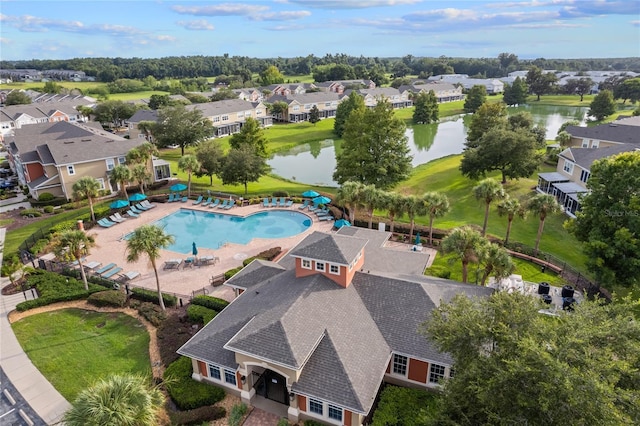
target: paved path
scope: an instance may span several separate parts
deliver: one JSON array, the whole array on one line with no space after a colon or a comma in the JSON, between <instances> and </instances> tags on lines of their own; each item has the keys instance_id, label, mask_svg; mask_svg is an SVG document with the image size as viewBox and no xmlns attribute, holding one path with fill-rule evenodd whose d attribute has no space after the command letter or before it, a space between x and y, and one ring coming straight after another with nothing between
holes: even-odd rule
<instances>
[{"instance_id":1,"label":"paved path","mask_svg":"<svg viewBox=\"0 0 640 426\"><path fill-rule=\"evenodd\" d=\"M254 407L253 409L243 424L243 426L276 426L280 418L275 414L269 413L261 409Z\"/></svg>"}]
</instances>

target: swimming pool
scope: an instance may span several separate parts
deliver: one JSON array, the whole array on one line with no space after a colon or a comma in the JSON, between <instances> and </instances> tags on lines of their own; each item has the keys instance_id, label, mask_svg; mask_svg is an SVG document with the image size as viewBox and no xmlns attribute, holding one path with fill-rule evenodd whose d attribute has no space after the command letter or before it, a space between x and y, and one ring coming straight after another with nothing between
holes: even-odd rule
<instances>
[{"instance_id":1,"label":"swimming pool","mask_svg":"<svg viewBox=\"0 0 640 426\"><path fill-rule=\"evenodd\" d=\"M248 244L253 238L265 238L274 239L294 236L308 229L313 221L307 216L299 212L280 210L261 211L245 217L236 216L214 212L207 212L185 209L181 209L153 223L164 228L165 232L175 237L175 243L167 249L180 253L190 254L192 250L192 243L201 248L217 249L226 243Z\"/></svg>"}]
</instances>

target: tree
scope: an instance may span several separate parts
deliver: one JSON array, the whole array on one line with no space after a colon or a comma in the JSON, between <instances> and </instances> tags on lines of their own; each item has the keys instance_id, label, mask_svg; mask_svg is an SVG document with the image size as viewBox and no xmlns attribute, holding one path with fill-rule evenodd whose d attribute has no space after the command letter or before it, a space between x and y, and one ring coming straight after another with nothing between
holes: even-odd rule
<instances>
[{"instance_id":1,"label":"tree","mask_svg":"<svg viewBox=\"0 0 640 426\"><path fill-rule=\"evenodd\" d=\"M31 99L25 92L21 91L14 90L7 94L4 104L7 106L14 105L18 105L29 104L33 103Z\"/></svg>"},{"instance_id":2,"label":"tree","mask_svg":"<svg viewBox=\"0 0 640 426\"><path fill-rule=\"evenodd\" d=\"M249 117L246 120L239 133L236 133L231 136L229 143L231 148L237 149L243 146L248 146L252 148L256 154L266 159L267 155L266 146L267 142L266 138L258 120Z\"/></svg>"},{"instance_id":3,"label":"tree","mask_svg":"<svg viewBox=\"0 0 640 426\"><path fill-rule=\"evenodd\" d=\"M423 200L427 213L429 216L429 245L432 246L433 242L432 236L434 219L444 216L450 209L450 204L446 195L436 192L428 192L423 195Z\"/></svg>"},{"instance_id":4,"label":"tree","mask_svg":"<svg viewBox=\"0 0 640 426\"><path fill-rule=\"evenodd\" d=\"M282 101L277 101L270 105L269 109L272 115L278 120L283 121L287 121L288 117L288 112L289 106L286 102Z\"/></svg>"},{"instance_id":5,"label":"tree","mask_svg":"<svg viewBox=\"0 0 640 426\"><path fill-rule=\"evenodd\" d=\"M636 402L640 396L635 366L640 362L640 348L637 344L640 334L640 322L633 320L629 312L638 312L640 303L627 299L608 304L586 300L574 306L573 312L550 317L539 313L540 301L526 294L497 292L486 298L470 298L460 295L434 309L421 330L440 352L449 354L453 359L455 375L444 383L440 408L440 419L433 424L480 425L595 425L612 426L637 424L640 408Z\"/></svg>"},{"instance_id":6,"label":"tree","mask_svg":"<svg viewBox=\"0 0 640 426\"><path fill-rule=\"evenodd\" d=\"M613 96L611 92L607 90L603 90L595 96L593 100L590 105L590 109L588 113L589 116L595 117L597 121L602 121L607 117L615 113L616 109L615 102Z\"/></svg>"},{"instance_id":7,"label":"tree","mask_svg":"<svg viewBox=\"0 0 640 426\"><path fill-rule=\"evenodd\" d=\"M352 91L347 98L342 100L338 105L334 123L334 131L338 137L342 137L344 132L345 125L352 111L357 110L365 110L364 98L355 91Z\"/></svg>"},{"instance_id":8,"label":"tree","mask_svg":"<svg viewBox=\"0 0 640 426\"><path fill-rule=\"evenodd\" d=\"M144 194L145 184L150 180L151 176L145 164L136 164L131 170L131 175L132 179L138 183L139 187L141 193Z\"/></svg>"},{"instance_id":9,"label":"tree","mask_svg":"<svg viewBox=\"0 0 640 426\"><path fill-rule=\"evenodd\" d=\"M526 82L529 86L530 90L537 96L537 100L540 100L541 95L551 93L557 81L557 78L554 73L544 73L543 70L536 66L532 66L528 72L526 78Z\"/></svg>"},{"instance_id":10,"label":"tree","mask_svg":"<svg viewBox=\"0 0 640 426\"><path fill-rule=\"evenodd\" d=\"M66 256L70 255L71 259L68 260L77 260L82 280L84 284L85 290L89 290L87 279L83 264L83 258L88 255L91 248L95 246L95 241L93 237L85 233L84 231L75 229L77 230L69 230L54 234L52 239L53 251L58 256Z\"/></svg>"},{"instance_id":11,"label":"tree","mask_svg":"<svg viewBox=\"0 0 640 426\"><path fill-rule=\"evenodd\" d=\"M582 102L585 94L589 94L591 90L595 83L590 78L586 77L582 77L578 79L571 79L566 82L565 89L566 93L571 94L576 94L580 95L580 102Z\"/></svg>"},{"instance_id":12,"label":"tree","mask_svg":"<svg viewBox=\"0 0 640 426\"><path fill-rule=\"evenodd\" d=\"M320 113L316 105L314 104L311 109L309 113L309 122L313 124L315 126L316 123L320 121Z\"/></svg>"},{"instance_id":13,"label":"tree","mask_svg":"<svg viewBox=\"0 0 640 426\"><path fill-rule=\"evenodd\" d=\"M499 62L502 69L502 70L507 71L510 66L513 65L517 65L518 61L518 56L512 53L505 52L499 54L498 57Z\"/></svg>"},{"instance_id":14,"label":"tree","mask_svg":"<svg viewBox=\"0 0 640 426\"><path fill-rule=\"evenodd\" d=\"M507 250L499 245L494 243L488 243L482 253L479 262L483 272L482 271L481 285L485 286L488 277L493 276L497 281L509 277L514 272L515 266Z\"/></svg>"},{"instance_id":15,"label":"tree","mask_svg":"<svg viewBox=\"0 0 640 426\"><path fill-rule=\"evenodd\" d=\"M145 139L148 141L152 141L152 133L154 129L156 126L156 122L152 121L142 121L138 123L137 128L145 135Z\"/></svg>"},{"instance_id":16,"label":"tree","mask_svg":"<svg viewBox=\"0 0 640 426\"><path fill-rule=\"evenodd\" d=\"M562 147L567 147L569 144L571 140L571 136L567 131L562 131L557 134L555 141Z\"/></svg>"},{"instance_id":17,"label":"tree","mask_svg":"<svg viewBox=\"0 0 640 426\"><path fill-rule=\"evenodd\" d=\"M504 244L507 245L509 241L509 239L512 223L516 215L523 219L524 219L526 215L526 211L517 199L511 198L506 196L497 206L499 216L506 216L508 221L507 229Z\"/></svg>"},{"instance_id":18,"label":"tree","mask_svg":"<svg viewBox=\"0 0 640 426\"><path fill-rule=\"evenodd\" d=\"M284 83L284 76L275 65L270 65L260 72L260 76L261 82L263 86L268 86L274 84L279 84Z\"/></svg>"},{"instance_id":19,"label":"tree","mask_svg":"<svg viewBox=\"0 0 640 426\"><path fill-rule=\"evenodd\" d=\"M495 201L502 200L507 196L501 184L493 179L491 178L486 178L473 188L474 196L477 200L482 201L485 205L485 212L482 232L482 236L485 237L487 227L490 208L491 203Z\"/></svg>"},{"instance_id":20,"label":"tree","mask_svg":"<svg viewBox=\"0 0 640 426\"><path fill-rule=\"evenodd\" d=\"M128 199L128 195L126 189L126 187L132 178L131 171L127 166L123 165L116 165L111 172L111 178L114 183L119 186L125 199Z\"/></svg>"},{"instance_id":21,"label":"tree","mask_svg":"<svg viewBox=\"0 0 640 426\"><path fill-rule=\"evenodd\" d=\"M43 92L45 93L52 94L60 94L63 88L62 86L53 81L47 81L49 82L45 82L45 84L43 88Z\"/></svg>"},{"instance_id":22,"label":"tree","mask_svg":"<svg viewBox=\"0 0 640 426\"><path fill-rule=\"evenodd\" d=\"M160 250L166 248L175 242L174 237L165 233L164 229L160 226L147 224L139 227L134 230L127 242L126 250L127 254L127 262L132 263L138 261L142 255L146 255L154 271L156 282L159 304L162 310L166 310L162 295L159 277L156 262L160 257Z\"/></svg>"},{"instance_id":23,"label":"tree","mask_svg":"<svg viewBox=\"0 0 640 426\"><path fill-rule=\"evenodd\" d=\"M583 249L587 257L587 266L599 282L614 282L622 286L629 286L640 283L640 239L640 204L638 204L638 188L640 188L640 152L626 152L594 162L591 167L591 174L587 182L587 188L591 191L581 198L581 210L576 214L577 218L570 224L569 229L583 245Z\"/></svg>"},{"instance_id":24,"label":"tree","mask_svg":"<svg viewBox=\"0 0 640 426\"><path fill-rule=\"evenodd\" d=\"M101 188L100 184L97 180L92 177L83 177L73 184L72 188L73 194L73 198L77 200L87 199L89 204L91 216L91 220L95 222L95 215L93 205L94 200L99 196Z\"/></svg>"},{"instance_id":25,"label":"tree","mask_svg":"<svg viewBox=\"0 0 640 426\"><path fill-rule=\"evenodd\" d=\"M203 116L201 110L195 109L187 110L185 106L180 105L163 108L158 112L158 120L152 131L159 147L165 147L172 144L178 144L181 148L181 155L184 155L184 151L186 147L195 145L204 140L212 137L214 130L212 122Z\"/></svg>"},{"instance_id":26,"label":"tree","mask_svg":"<svg viewBox=\"0 0 640 426\"><path fill-rule=\"evenodd\" d=\"M560 207L555 197L549 194L537 194L530 199L527 204L527 210L538 215L540 220L536 238L535 248L534 249L537 254L539 245L544 228L545 221L548 215L558 212Z\"/></svg>"},{"instance_id":27,"label":"tree","mask_svg":"<svg viewBox=\"0 0 640 426\"><path fill-rule=\"evenodd\" d=\"M362 202L365 207L367 214L369 218L368 224L368 228L372 230L372 221L374 209L382 205L382 191L378 189L373 185L368 185L363 188L362 193Z\"/></svg>"},{"instance_id":28,"label":"tree","mask_svg":"<svg viewBox=\"0 0 640 426\"><path fill-rule=\"evenodd\" d=\"M489 172L499 170L502 176L502 183L506 183L508 179L516 179L529 177L538 167L543 156L537 152L537 142L533 135L525 130L516 131L498 127L487 131L478 142L478 146L474 148L466 148L461 161L460 168L462 174L472 179L476 179L484 176Z\"/></svg>"},{"instance_id":29,"label":"tree","mask_svg":"<svg viewBox=\"0 0 640 426\"><path fill-rule=\"evenodd\" d=\"M117 128L123 126L124 121L132 117L137 110L135 105L130 103L117 100L112 100L108 101L102 102L95 106L93 113L95 120L103 124L109 123L109 125Z\"/></svg>"},{"instance_id":30,"label":"tree","mask_svg":"<svg viewBox=\"0 0 640 426\"><path fill-rule=\"evenodd\" d=\"M123 426L153 426L159 424L159 413L165 401L165 397L158 387L151 387L147 378L131 375L113 375L102 379L90 387L81 391L69 410L65 413L63 423L69 426L98 426L102 425Z\"/></svg>"},{"instance_id":31,"label":"tree","mask_svg":"<svg viewBox=\"0 0 640 426\"><path fill-rule=\"evenodd\" d=\"M165 107L170 105L170 99L168 94L166 95L153 94L150 97L148 105L150 109L155 110Z\"/></svg>"},{"instance_id":32,"label":"tree","mask_svg":"<svg viewBox=\"0 0 640 426\"><path fill-rule=\"evenodd\" d=\"M269 172L270 168L263 157L257 154L255 149L246 143L237 148L231 148L223 160L220 173L220 177L224 185L233 184L244 184L245 196L248 192L248 182L256 182L264 175Z\"/></svg>"},{"instance_id":33,"label":"tree","mask_svg":"<svg viewBox=\"0 0 640 426\"><path fill-rule=\"evenodd\" d=\"M507 105L521 105L526 103L529 90L529 88L525 80L517 76L512 85L505 85L503 97L503 102Z\"/></svg>"},{"instance_id":34,"label":"tree","mask_svg":"<svg viewBox=\"0 0 640 426\"><path fill-rule=\"evenodd\" d=\"M448 254L452 253L454 256L454 260L460 260L462 264L462 280L465 284L468 279L468 267L469 263L477 263L480 259L481 255L487 244L487 240L478 232L471 228L466 226L455 229L441 241L441 246L443 253Z\"/></svg>"},{"instance_id":35,"label":"tree","mask_svg":"<svg viewBox=\"0 0 640 426\"><path fill-rule=\"evenodd\" d=\"M337 193L336 202L346 207L349 211L349 220L354 223L358 206L361 204L363 196L362 194L366 186L360 182L354 181L345 181L340 187Z\"/></svg>"},{"instance_id":36,"label":"tree","mask_svg":"<svg viewBox=\"0 0 640 426\"><path fill-rule=\"evenodd\" d=\"M497 127L504 126L507 120L507 114L505 105L502 103L483 103L473 115L468 129L466 146L471 148L476 147L479 139L490 129Z\"/></svg>"},{"instance_id":37,"label":"tree","mask_svg":"<svg viewBox=\"0 0 640 426\"><path fill-rule=\"evenodd\" d=\"M432 89L427 93L422 92L417 95L414 101L415 108L413 116L413 122L420 124L429 124L433 122L437 122L439 117L439 109L436 96Z\"/></svg>"},{"instance_id":38,"label":"tree","mask_svg":"<svg viewBox=\"0 0 640 426\"><path fill-rule=\"evenodd\" d=\"M426 206L424 200L414 195L408 195L403 198L403 210L407 215L410 221L410 228L409 241L413 240L413 233L415 225L415 218L426 214Z\"/></svg>"},{"instance_id":39,"label":"tree","mask_svg":"<svg viewBox=\"0 0 640 426\"><path fill-rule=\"evenodd\" d=\"M395 219L401 217L404 213L403 196L395 192L384 192L382 203L387 211L387 214L390 221L390 232L393 233L394 231Z\"/></svg>"},{"instance_id":40,"label":"tree","mask_svg":"<svg viewBox=\"0 0 640 426\"><path fill-rule=\"evenodd\" d=\"M185 155L180 158L178 162L178 168L182 171L186 172L188 175L188 184L187 188L188 193L187 196L190 196L191 184L191 178L193 173L200 170L201 165L196 156L194 155Z\"/></svg>"},{"instance_id":41,"label":"tree","mask_svg":"<svg viewBox=\"0 0 640 426\"><path fill-rule=\"evenodd\" d=\"M628 78L618 85L617 85L613 91L614 99L622 99L624 104L628 98L630 102L635 104L640 98L640 78Z\"/></svg>"},{"instance_id":42,"label":"tree","mask_svg":"<svg viewBox=\"0 0 640 426\"><path fill-rule=\"evenodd\" d=\"M374 185L380 189L386 189L407 178L411 169L411 157L405 134L406 127L403 121L395 117L392 106L381 98L373 109L358 109L352 112L345 126L343 137L342 152L338 157L333 179L341 184L347 181L352 180Z\"/></svg>"},{"instance_id":43,"label":"tree","mask_svg":"<svg viewBox=\"0 0 640 426\"><path fill-rule=\"evenodd\" d=\"M221 162L224 156L222 149L216 140L208 140L198 145L196 149L196 157L201 165L200 171L196 171L196 176L206 175L210 177L210 185L213 185L213 175L219 173Z\"/></svg>"},{"instance_id":44,"label":"tree","mask_svg":"<svg viewBox=\"0 0 640 426\"><path fill-rule=\"evenodd\" d=\"M474 85L470 90L466 97L464 104L464 111L468 113L474 113L485 103L487 94L485 86L481 85Z\"/></svg>"}]
</instances>

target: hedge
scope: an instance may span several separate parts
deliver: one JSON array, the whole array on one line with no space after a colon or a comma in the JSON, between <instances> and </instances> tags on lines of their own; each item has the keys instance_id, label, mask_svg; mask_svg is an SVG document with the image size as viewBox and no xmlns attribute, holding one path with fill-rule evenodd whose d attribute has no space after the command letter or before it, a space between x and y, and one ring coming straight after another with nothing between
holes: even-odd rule
<instances>
[{"instance_id":1,"label":"hedge","mask_svg":"<svg viewBox=\"0 0 640 426\"><path fill-rule=\"evenodd\" d=\"M417 426L425 424L430 424L435 418L438 408L438 394L421 389L415 389L386 385L381 394L378 406L373 416L372 426L384 426L393 424L411 426Z\"/></svg>"},{"instance_id":2,"label":"hedge","mask_svg":"<svg viewBox=\"0 0 640 426\"><path fill-rule=\"evenodd\" d=\"M211 296L205 295L197 295L192 299L191 304L198 305L220 312L230 303L225 300Z\"/></svg>"},{"instance_id":3,"label":"hedge","mask_svg":"<svg viewBox=\"0 0 640 426\"><path fill-rule=\"evenodd\" d=\"M243 267L238 267L226 271L224 274L225 278L225 280L228 280L240 271Z\"/></svg>"},{"instance_id":4,"label":"hedge","mask_svg":"<svg viewBox=\"0 0 640 426\"><path fill-rule=\"evenodd\" d=\"M134 299L145 302L149 302L159 304L158 295L157 291L148 290L140 288L132 288L131 291L132 295L130 296ZM163 293L162 295L165 306L170 307L177 305L177 297Z\"/></svg>"},{"instance_id":5,"label":"hedge","mask_svg":"<svg viewBox=\"0 0 640 426\"><path fill-rule=\"evenodd\" d=\"M214 310L201 306L191 304L187 309L187 314L190 321L200 323L205 325L212 320L216 316L218 312Z\"/></svg>"},{"instance_id":6,"label":"hedge","mask_svg":"<svg viewBox=\"0 0 640 426\"><path fill-rule=\"evenodd\" d=\"M241 404L237 404L232 407L228 420L228 426L239 426L244 416L247 412L248 408L246 404L242 403Z\"/></svg>"},{"instance_id":7,"label":"hedge","mask_svg":"<svg viewBox=\"0 0 640 426\"><path fill-rule=\"evenodd\" d=\"M41 270L37 270L27 278L27 285L32 288L36 288L39 298L19 303L15 308L20 312L37 307L43 306L58 302L86 299L90 294L105 290L103 288L90 283L88 292L84 288L84 283L73 278L70 279L64 276L50 272Z\"/></svg>"},{"instance_id":8,"label":"hedge","mask_svg":"<svg viewBox=\"0 0 640 426\"><path fill-rule=\"evenodd\" d=\"M103 307L107 306L116 307L124 307L126 303L127 297L123 292L115 290L108 290L91 294L87 300L88 303L98 307Z\"/></svg>"},{"instance_id":9,"label":"hedge","mask_svg":"<svg viewBox=\"0 0 640 426\"><path fill-rule=\"evenodd\" d=\"M41 211L37 209L32 208L30 209L25 209L21 211L20 210L20 215L24 217L28 216L35 217L40 217L42 216L42 212Z\"/></svg>"},{"instance_id":10,"label":"hedge","mask_svg":"<svg viewBox=\"0 0 640 426\"><path fill-rule=\"evenodd\" d=\"M191 359L186 357L182 357L169 365L165 371L164 378L167 390L171 398L178 408L182 410L189 410L217 403L225 398L225 391L219 387L195 381L191 377L193 371L192 366Z\"/></svg>"},{"instance_id":11,"label":"hedge","mask_svg":"<svg viewBox=\"0 0 640 426\"><path fill-rule=\"evenodd\" d=\"M169 414L172 425L198 425L226 417L226 411L223 407L213 406L204 406L192 410L171 412Z\"/></svg>"},{"instance_id":12,"label":"hedge","mask_svg":"<svg viewBox=\"0 0 640 426\"><path fill-rule=\"evenodd\" d=\"M135 302L131 304L131 308L137 309L138 313L142 316L148 321L155 326L158 327L167 319L167 315L158 305L148 302Z\"/></svg>"}]
</instances>

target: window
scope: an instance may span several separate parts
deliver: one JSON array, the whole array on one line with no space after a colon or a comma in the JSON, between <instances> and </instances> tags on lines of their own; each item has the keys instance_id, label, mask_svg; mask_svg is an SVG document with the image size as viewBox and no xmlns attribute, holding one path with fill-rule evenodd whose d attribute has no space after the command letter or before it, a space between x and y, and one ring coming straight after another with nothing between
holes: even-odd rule
<instances>
[{"instance_id":1,"label":"window","mask_svg":"<svg viewBox=\"0 0 640 426\"><path fill-rule=\"evenodd\" d=\"M119 157L118 159L118 163L121 165L125 164L126 160L126 158L124 157Z\"/></svg>"},{"instance_id":2,"label":"window","mask_svg":"<svg viewBox=\"0 0 640 426\"><path fill-rule=\"evenodd\" d=\"M215 123L220 122L220 118L219 116L215 116L213 119L214 124Z\"/></svg>"},{"instance_id":3,"label":"window","mask_svg":"<svg viewBox=\"0 0 640 426\"><path fill-rule=\"evenodd\" d=\"M564 163L563 170L569 174L572 174L573 172L573 167L575 165L571 162L567 160L565 160Z\"/></svg>"},{"instance_id":4,"label":"window","mask_svg":"<svg viewBox=\"0 0 640 426\"><path fill-rule=\"evenodd\" d=\"M222 121L227 121L229 120L229 116L227 115L223 115L222 117Z\"/></svg>"},{"instance_id":5,"label":"window","mask_svg":"<svg viewBox=\"0 0 640 426\"><path fill-rule=\"evenodd\" d=\"M113 170L114 166L115 168L115 163L113 159L106 159L106 166L108 171Z\"/></svg>"},{"instance_id":6,"label":"window","mask_svg":"<svg viewBox=\"0 0 640 426\"><path fill-rule=\"evenodd\" d=\"M328 405L328 414L329 418L339 421L342 421L343 415L343 410L340 408L336 406L329 404Z\"/></svg>"},{"instance_id":7,"label":"window","mask_svg":"<svg viewBox=\"0 0 640 426\"><path fill-rule=\"evenodd\" d=\"M299 105L295 105L294 107L293 105L293 111L298 111L300 110L300 106Z\"/></svg>"},{"instance_id":8,"label":"window","mask_svg":"<svg viewBox=\"0 0 640 426\"><path fill-rule=\"evenodd\" d=\"M589 141L585 139L583 139L581 147L584 148L588 148L589 146Z\"/></svg>"},{"instance_id":9,"label":"window","mask_svg":"<svg viewBox=\"0 0 640 426\"><path fill-rule=\"evenodd\" d=\"M227 383L234 385L236 385L236 375L234 371L225 369L224 371L225 381Z\"/></svg>"},{"instance_id":10,"label":"window","mask_svg":"<svg viewBox=\"0 0 640 426\"><path fill-rule=\"evenodd\" d=\"M68 174L71 175L75 175L75 170L73 165L68 165L67 168Z\"/></svg>"},{"instance_id":11,"label":"window","mask_svg":"<svg viewBox=\"0 0 640 426\"><path fill-rule=\"evenodd\" d=\"M597 140L593 141L592 140L591 148L598 148L599 146L599 141Z\"/></svg>"},{"instance_id":12,"label":"window","mask_svg":"<svg viewBox=\"0 0 640 426\"><path fill-rule=\"evenodd\" d=\"M590 176L590 172L585 170L582 170L581 172L580 181L586 183Z\"/></svg>"},{"instance_id":13,"label":"window","mask_svg":"<svg viewBox=\"0 0 640 426\"><path fill-rule=\"evenodd\" d=\"M310 398L309 399L309 411L316 414L323 415L323 405L322 401L317 400Z\"/></svg>"},{"instance_id":14,"label":"window","mask_svg":"<svg viewBox=\"0 0 640 426\"><path fill-rule=\"evenodd\" d=\"M431 364L430 367L429 382L432 383L437 383L441 380L440 379L444 378L445 371L445 367L441 365L435 364Z\"/></svg>"},{"instance_id":15,"label":"window","mask_svg":"<svg viewBox=\"0 0 640 426\"><path fill-rule=\"evenodd\" d=\"M331 106L331 102L325 102L324 106L326 107L330 107Z\"/></svg>"},{"instance_id":16,"label":"window","mask_svg":"<svg viewBox=\"0 0 640 426\"><path fill-rule=\"evenodd\" d=\"M395 354L394 353L393 364L393 368L392 372L395 374L406 376L407 370L407 364L408 360L407 357L401 355Z\"/></svg>"},{"instance_id":17,"label":"window","mask_svg":"<svg viewBox=\"0 0 640 426\"><path fill-rule=\"evenodd\" d=\"M319 271L324 272L325 270L325 263L320 262L316 261L316 270Z\"/></svg>"},{"instance_id":18,"label":"window","mask_svg":"<svg viewBox=\"0 0 640 426\"><path fill-rule=\"evenodd\" d=\"M100 189L103 190L105 189L104 179L102 178L96 178L96 179L98 182L100 186Z\"/></svg>"},{"instance_id":19,"label":"window","mask_svg":"<svg viewBox=\"0 0 640 426\"><path fill-rule=\"evenodd\" d=\"M221 372L219 367L211 365L209 365L209 377L217 380L221 380Z\"/></svg>"},{"instance_id":20,"label":"window","mask_svg":"<svg viewBox=\"0 0 640 426\"><path fill-rule=\"evenodd\" d=\"M340 272L340 267L337 265L330 264L330 273L338 275Z\"/></svg>"},{"instance_id":21,"label":"window","mask_svg":"<svg viewBox=\"0 0 640 426\"><path fill-rule=\"evenodd\" d=\"M301 267L305 269L311 269L311 260L307 259L302 259L301 262Z\"/></svg>"},{"instance_id":22,"label":"window","mask_svg":"<svg viewBox=\"0 0 640 426\"><path fill-rule=\"evenodd\" d=\"M263 114L263 110L261 109L257 109L256 111L256 115L261 115Z\"/></svg>"},{"instance_id":23,"label":"window","mask_svg":"<svg viewBox=\"0 0 640 426\"><path fill-rule=\"evenodd\" d=\"M305 104L304 107L305 110L310 110L311 108L311 104Z\"/></svg>"}]
</instances>

